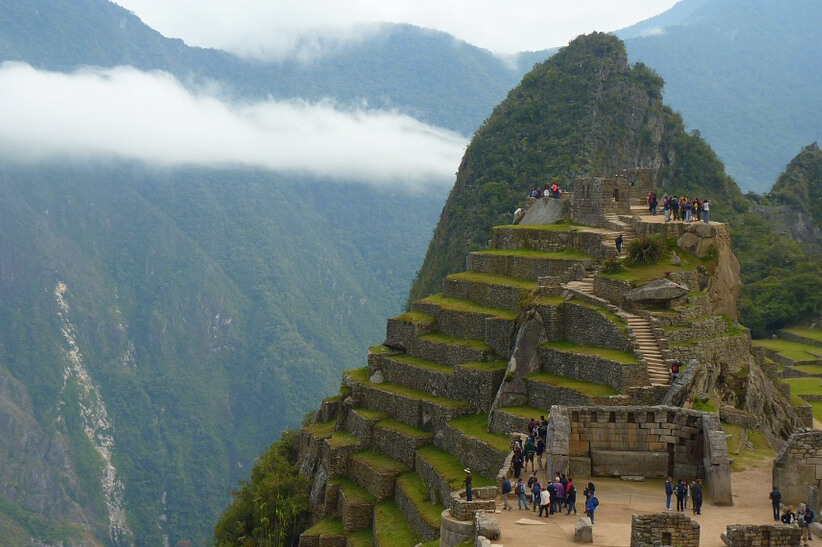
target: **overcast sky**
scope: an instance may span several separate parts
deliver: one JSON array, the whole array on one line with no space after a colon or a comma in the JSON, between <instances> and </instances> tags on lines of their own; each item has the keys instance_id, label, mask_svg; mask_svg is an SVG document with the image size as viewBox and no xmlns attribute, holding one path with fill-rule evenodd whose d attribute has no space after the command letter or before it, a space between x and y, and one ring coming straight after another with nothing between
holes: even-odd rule
<instances>
[{"instance_id":1,"label":"overcast sky","mask_svg":"<svg viewBox=\"0 0 822 547\"><path fill-rule=\"evenodd\" d=\"M433 186L450 187L469 137L424 124L398 112L340 109L332 97L320 102L268 100L255 103L234 103L214 84L198 90L183 85L168 73L140 71L129 66L111 69L87 68L68 74L41 71L23 63L0 64L0 155L8 161L113 158L135 159L151 165L242 165L416 189ZM324 36L324 43L359 37L362 31L351 26L381 21L404 22L439 29L498 53L541 49L566 43L582 32L617 30L670 8L675 0L579 0L561 3L547 0L508 1L503 9L488 0L414 0L293 1L286 0L119 0L148 24L167 36L183 38L188 44L222 48L249 55L282 57L306 53L294 50L294 44L309 45L315 36Z\"/></svg>"},{"instance_id":2,"label":"overcast sky","mask_svg":"<svg viewBox=\"0 0 822 547\"><path fill-rule=\"evenodd\" d=\"M663 12L679 0L510 0L503 2L496 0L158 0L116 0L118 4L134 12L146 23L167 36L181 38L190 45L221 48L240 54L280 56L290 51L300 36L311 35L319 29L330 34L345 33L353 24L385 22L407 23L444 31L473 44L501 54L538 50L564 45L579 34L620 29Z\"/></svg>"}]
</instances>

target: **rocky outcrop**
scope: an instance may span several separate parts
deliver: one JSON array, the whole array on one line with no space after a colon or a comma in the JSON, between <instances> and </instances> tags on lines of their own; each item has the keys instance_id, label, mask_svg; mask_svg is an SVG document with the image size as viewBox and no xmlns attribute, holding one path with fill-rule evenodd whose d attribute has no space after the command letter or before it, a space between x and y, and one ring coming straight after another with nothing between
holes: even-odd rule
<instances>
[{"instance_id":1,"label":"rocky outcrop","mask_svg":"<svg viewBox=\"0 0 822 547\"><path fill-rule=\"evenodd\" d=\"M542 318L538 312L531 311L517 333L516 345L508 366L504 380L501 384L492 409L510 406L526 406L528 401L528 395L525 378L528 375L541 370L541 361L539 351L539 345L544 339L544 327Z\"/></svg>"},{"instance_id":2,"label":"rocky outcrop","mask_svg":"<svg viewBox=\"0 0 822 547\"><path fill-rule=\"evenodd\" d=\"M666 278L654 280L629 291L625 295L625 299L629 302L664 302L676 299L685 295L689 292L689 288Z\"/></svg>"}]
</instances>

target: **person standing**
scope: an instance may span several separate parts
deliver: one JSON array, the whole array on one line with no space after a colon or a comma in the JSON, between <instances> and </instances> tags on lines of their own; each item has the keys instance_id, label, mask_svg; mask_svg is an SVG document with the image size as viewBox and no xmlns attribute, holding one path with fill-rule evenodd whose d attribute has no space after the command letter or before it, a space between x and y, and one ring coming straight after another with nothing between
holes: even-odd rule
<instances>
[{"instance_id":1,"label":"person standing","mask_svg":"<svg viewBox=\"0 0 822 547\"><path fill-rule=\"evenodd\" d=\"M593 525L594 522L594 513L597 508L599 504L599 501L595 495L591 494L586 503L586 513L590 520Z\"/></svg>"},{"instance_id":2,"label":"person standing","mask_svg":"<svg viewBox=\"0 0 822 547\"><path fill-rule=\"evenodd\" d=\"M515 487L515 495L517 496L518 508L520 510L522 510L524 504L526 510L530 509L529 508L526 496L526 488L521 476L517 478L517 483Z\"/></svg>"},{"instance_id":3,"label":"person standing","mask_svg":"<svg viewBox=\"0 0 822 547\"><path fill-rule=\"evenodd\" d=\"M501 488L502 493L502 497L504 504L504 510L511 511L512 507L509 502L509 495L512 490L512 486L507 476L505 476L502 481Z\"/></svg>"},{"instance_id":4,"label":"person standing","mask_svg":"<svg viewBox=\"0 0 822 547\"><path fill-rule=\"evenodd\" d=\"M810 527L814 520L815 516L809 505L806 504L804 513L803 514L803 520L805 524L805 527L803 531L803 538L805 542L805 547L807 547L807 542L812 540L812 532L810 531Z\"/></svg>"},{"instance_id":5,"label":"person standing","mask_svg":"<svg viewBox=\"0 0 822 547\"><path fill-rule=\"evenodd\" d=\"M774 485L772 490L769 495L769 499L770 499L772 503L773 515L773 519L778 522L780 518L781 494L778 489L776 485Z\"/></svg>"},{"instance_id":6,"label":"person standing","mask_svg":"<svg viewBox=\"0 0 822 547\"><path fill-rule=\"evenodd\" d=\"M540 491L540 507L538 516L542 517L544 512L547 519L549 516L549 511L551 503L550 500L550 495L547 489Z\"/></svg>"},{"instance_id":7,"label":"person standing","mask_svg":"<svg viewBox=\"0 0 822 547\"><path fill-rule=\"evenodd\" d=\"M514 469L514 477L518 479L521 478L521 473L523 465L523 457L521 451L515 451L512 458L512 462Z\"/></svg>"},{"instance_id":8,"label":"person standing","mask_svg":"<svg viewBox=\"0 0 822 547\"><path fill-rule=\"evenodd\" d=\"M793 510L793 506L788 506L783 513L781 518L781 522L785 524L796 524L796 515Z\"/></svg>"},{"instance_id":9,"label":"person standing","mask_svg":"<svg viewBox=\"0 0 822 547\"><path fill-rule=\"evenodd\" d=\"M466 475L464 482L466 490L466 500L470 502L472 501L472 477L470 468L465 468L464 471Z\"/></svg>"},{"instance_id":10,"label":"person standing","mask_svg":"<svg viewBox=\"0 0 822 547\"><path fill-rule=\"evenodd\" d=\"M703 222L706 224L710 223L709 222L709 215L710 207L711 203L709 199L705 199L703 202L702 206L702 210Z\"/></svg>"},{"instance_id":11,"label":"person standing","mask_svg":"<svg viewBox=\"0 0 822 547\"><path fill-rule=\"evenodd\" d=\"M675 488L675 493L677 501L677 511L684 511L684 500L686 495L687 487L684 480L680 480L677 484Z\"/></svg>"},{"instance_id":12,"label":"person standing","mask_svg":"<svg viewBox=\"0 0 822 547\"><path fill-rule=\"evenodd\" d=\"M702 483L702 479L698 479L692 487L691 491L692 503L693 510L696 515L701 515L701 509L703 501Z\"/></svg>"},{"instance_id":13,"label":"person standing","mask_svg":"<svg viewBox=\"0 0 822 547\"><path fill-rule=\"evenodd\" d=\"M540 505L541 497L541 493L542 487L538 479L535 472L534 476L535 480L531 486L532 490L532 505L533 511L536 511L538 506Z\"/></svg>"},{"instance_id":14,"label":"person standing","mask_svg":"<svg viewBox=\"0 0 822 547\"><path fill-rule=\"evenodd\" d=\"M666 508L669 512L671 509L671 500L674 490L672 482L672 477L668 477L665 483L666 499Z\"/></svg>"},{"instance_id":15,"label":"person standing","mask_svg":"<svg viewBox=\"0 0 822 547\"><path fill-rule=\"evenodd\" d=\"M566 501L567 511L566 516L570 514L572 509L575 515L577 514L576 503L576 489L572 477L568 477L568 483L566 487Z\"/></svg>"},{"instance_id":16,"label":"person standing","mask_svg":"<svg viewBox=\"0 0 822 547\"><path fill-rule=\"evenodd\" d=\"M533 435L529 435L526 441L524 446L525 460L525 470L528 471L528 465L530 461L531 467L531 471L536 472L535 460L535 444ZM535 424L531 429L533 430L536 426Z\"/></svg>"}]
</instances>

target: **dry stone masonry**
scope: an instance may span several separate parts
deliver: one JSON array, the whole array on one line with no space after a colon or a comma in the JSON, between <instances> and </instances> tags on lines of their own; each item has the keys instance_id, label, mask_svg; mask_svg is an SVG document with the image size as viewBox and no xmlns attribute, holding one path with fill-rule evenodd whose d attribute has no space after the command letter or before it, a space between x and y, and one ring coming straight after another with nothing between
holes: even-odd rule
<instances>
[{"instance_id":1,"label":"dry stone masonry","mask_svg":"<svg viewBox=\"0 0 822 547\"><path fill-rule=\"evenodd\" d=\"M633 515L631 531L631 547L673 546L682 547L699 547L700 539L700 528L698 523L681 513L672 513L668 512L643 515Z\"/></svg>"}]
</instances>

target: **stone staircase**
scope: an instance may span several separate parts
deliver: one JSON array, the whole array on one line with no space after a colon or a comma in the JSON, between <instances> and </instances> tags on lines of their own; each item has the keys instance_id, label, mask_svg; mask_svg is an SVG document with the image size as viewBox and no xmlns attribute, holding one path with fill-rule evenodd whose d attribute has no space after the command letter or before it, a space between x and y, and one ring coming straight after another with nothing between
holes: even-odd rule
<instances>
[{"instance_id":1,"label":"stone staircase","mask_svg":"<svg viewBox=\"0 0 822 547\"><path fill-rule=\"evenodd\" d=\"M615 242L620 232L623 236L623 255L625 254L629 244L632 240L636 239L636 234L632 224L624 221L621 217L613 213L607 213L603 216L605 217L604 227L614 231L612 234L608 234L603 238L603 242L613 254L615 256L617 255Z\"/></svg>"},{"instance_id":2,"label":"stone staircase","mask_svg":"<svg viewBox=\"0 0 822 547\"><path fill-rule=\"evenodd\" d=\"M670 385L670 376L667 364L660 347L649 320L641 316L632 314L626 312L624 315L627 320L629 329L635 342L637 353L641 355L647 366L649 379L652 385Z\"/></svg>"}]
</instances>

